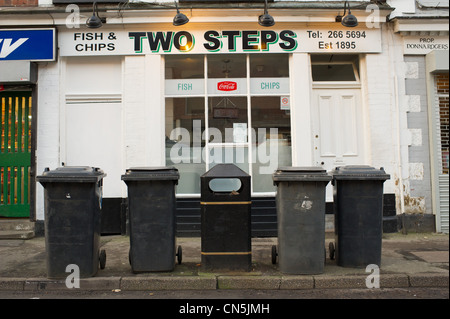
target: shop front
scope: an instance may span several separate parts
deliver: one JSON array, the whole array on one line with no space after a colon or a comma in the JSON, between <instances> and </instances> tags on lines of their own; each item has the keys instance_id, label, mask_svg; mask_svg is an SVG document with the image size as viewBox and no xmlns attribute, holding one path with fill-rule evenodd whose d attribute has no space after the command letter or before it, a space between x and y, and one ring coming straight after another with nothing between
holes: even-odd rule
<instances>
[{"instance_id":1,"label":"shop front","mask_svg":"<svg viewBox=\"0 0 450 319\"><path fill-rule=\"evenodd\" d=\"M122 17L122 23L108 23L97 29L62 27L58 29L59 62L40 67L40 79L54 84L58 92L42 91L38 97L46 107L39 114L40 131L38 145L47 152L38 159L38 171L47 166L84 165L101 167L107 174L103 182L104 210L115 219L112 232L117 232L117 224L123 224L126 201L126 188L120 177L127 168L143 166L175 166L181 174L177 188L178 230L183 235L200 235L200 176L218 163L233 163L251 175L253 236L276 235L275 187L272 180L273 171L282 166L321 166L328 170L344 165L365 164L385 167L387 171L397 169L391 154L396 145L386 144L382 136L389 125L390 116L388 99L382 89L388 74L377 71L378 64L389 59L383 48L383 39L388 30L379 22L376 27L365 22L371 11L360 10L360 26L349 28L333 21L338 11L300 10L293 16L289 10L273 10L272 14L279 19L274 27L261 27L250 15L260 11L251 9L246 13L232 11L228 18L237 22L218 22L219 16L223 20L223 10L191 10L190 23L174 27L161 18L162 22L149 23L138 13ZM385 193L394 193L394 187L388 181ZM330 186L327 190L327 202L332 202L332 190ZM38 219L42 217L42 203L38 203ZM376 22L384 21L381 15Z\"/></svg>"},{"instance_id":2,"label":"shop front","mask_svg":"<svg viewBox=\"0 0 450 319\"><path fill-rule=\"evenodd\" d=\"M34 181L36 165L35 154L36 140L37 90L38 63L45 63L54 61L56 57L56 30L52 28L9 28L0 30L0 97L1 119L0 156L0 219L14 218L22 220L26 218L35 220L35 194Z\"/></svg>"},{"instance_id":3,"label":"shop front","mask_svg":"<svg viewBox=\"0 0 450 319\"><path fill-rule=\"evenodd\" d=\"M404 73L400 87L404 90L407 124L411 139L407 154L409 163L407 172L405 172L404 191L401 210L404 215L402 225L415 231L426 231L449 232L449 206L448 202L449 184L448 174L449 160L449 142L448 106L449 92L448 88L449 66L449 46L448 3L437 2L430 7L420 0L415 3L411 1L409 9L401 6L393 12L392 22L396 36L398 37L405 63Z\"/></svg>"}]
</instances>

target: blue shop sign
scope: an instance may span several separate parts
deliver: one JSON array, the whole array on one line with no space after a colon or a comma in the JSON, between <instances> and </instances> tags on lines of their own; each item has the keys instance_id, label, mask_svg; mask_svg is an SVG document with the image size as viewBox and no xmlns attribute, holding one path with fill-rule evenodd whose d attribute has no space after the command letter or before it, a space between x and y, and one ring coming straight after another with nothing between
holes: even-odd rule
<instances>
[{"instance_id":1,"label":"blue shop sign","mask_svg":"<svg viewBox=\"0 0 450 319\"><path fill-rule=\"evenodd\" d=\"M35 61L55 61L55 29L4 29L0 31L0 61L24 60Z\"/></svg>"}]
</instances>

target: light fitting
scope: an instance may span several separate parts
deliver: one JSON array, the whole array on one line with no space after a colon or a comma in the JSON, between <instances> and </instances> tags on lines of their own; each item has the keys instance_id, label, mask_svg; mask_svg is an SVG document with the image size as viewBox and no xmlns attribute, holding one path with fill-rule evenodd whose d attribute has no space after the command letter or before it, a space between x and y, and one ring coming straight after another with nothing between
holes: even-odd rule
<instances>
[{"instance_id":1,"label":"light fitting","mask_svg":"<svg viewBox=\"0 0 450 319\"><path fill-rule=\"evenodd\" d=\"M182 13L180 13L178 6L176 1L175 0L175 4L177 11L177 13L173 20L173 25L176 26L180 26L185 24L189 22L189 20L187 16Z\"/></svg>"},{"instance_id":2,"label":"light fitting","mask_svg":"<svg viewBox=\"0 0 450 319\"><path fill-rule=\"evenodd\" d=\"M275 23L274 18L270 15L268 13L268 5L267 0L265 0L264 13L263 15L260 15L258 21L259 25L266 27L269 27L275 25Z\"/></svg>"},{"instance_id":3,"label":"light fitting","mask_svg":"<svg viewBox=\"0 0 450 319\"><path fill-rule=\"evenodd\" d=\"M107 22L106 21L106 18L100 18L98 14L97 2L94 2L93 5L93 12L92 16L87 19L86 22L86 26L89 28L98 28L102 27L103 23Z\"/></svg>"},{"instance_id":4,"label":"light fitting","mask_svg":"<svg viewBox=\"0 0 450 319\"><path fill-rule=\"evenodd\" d=\"M340 15L336 16L335 21L337 22L341 22L342 25L346 27L356 27L358 24L357 18L353 15L351 13L350 6L348 3L348 1L345 1L344 6L344 15L342 16ZM348 5L348 9L349 11L347 16L346 14L346 8Z\"/></svg>"}]
</instances>

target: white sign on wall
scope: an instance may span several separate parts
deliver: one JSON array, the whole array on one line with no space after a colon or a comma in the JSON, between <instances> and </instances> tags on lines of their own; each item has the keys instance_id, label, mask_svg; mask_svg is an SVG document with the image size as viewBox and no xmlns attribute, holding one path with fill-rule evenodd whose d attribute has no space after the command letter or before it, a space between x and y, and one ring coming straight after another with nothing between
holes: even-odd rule
<instances>
[{"instance_id":1,"label":"white sign on wall","mask_svg":"<svg viewBox=\"0 0 450 319\"><path fill-rule=\"evenodd\" d=\"M404 54L427 54L435 50L449 50L449 37L433 36L407 36L403 38L404 44Z\"/></svg>"},{"instance_id":2,"label":"white sign on wall","mask_svg":"<svg viewBox=\"0 0 450 319\"><path fill-rule=\"evenodd\" d=\"M381 33L379 28L367 28L363 27L351 28L346 28L337 24L330 26L308 26L302 29L226 30L219 29L203 31L142 30L131 31L120 29L113 29L97 31L63 30L59 33L60 56L113 55L160 54L196 54L219 53L276 53L291 52L342 53L381 52Z\"/></svg>"}]
</instances>

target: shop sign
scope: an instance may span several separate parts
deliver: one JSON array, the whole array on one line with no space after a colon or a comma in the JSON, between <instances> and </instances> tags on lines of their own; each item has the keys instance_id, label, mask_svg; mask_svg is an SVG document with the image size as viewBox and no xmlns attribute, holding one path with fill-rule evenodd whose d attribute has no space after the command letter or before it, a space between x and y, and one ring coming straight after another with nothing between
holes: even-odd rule
<instances>
[{"instance_id":1,"label":"shop sign","mask_svg":"<svg viewBox=\"0 0 450 319\"><path fill-rule=\"evenodd\" d=\"M204 79L169 79L165 81L165 94L168 96L181 96L204 95ZM250 78L250 94L261 94L263 95L272 94L290 94L289 82L289 78ZM245 78L236 78L232 79L208 79L208 94L232 95L243 94L247 94L247 82Z\"/></svg>"},{"instance_id":2,"label":"shop sign","mask_svg":"<svg viewBox=\"0 0 450 319\"><path fill-rule=\"evenodd\" d=\"M217 83L217 90L220 91L227 91L225 92L233 91L237 90L237 82L231 81L222 81Z\"/></svg>"},{"instance_id":3,"label":"shop sign","mask_svg":"<svg viewBox=\"0 0 450 319\"><path fill-rule=\"evenodd\" d=\"M55 61L55 29L4 29L0 31L0 61L28 60L29 61Z\"/></svg>"},{"instance_id":4,"label":"shop sign","mask_svg":"<svg viewBox=\"0 0 450 319\"><path fill-rule=\"evenodd\" d=\"M290 86L289 78L251 78L251 94L289 94L289 84Z\"/></svg>"},{"instance_id":5,"label":"shop sign","mask_svg":"<svg viewBox=\"0 0 450 319\"><path fill-rule=\"evenodd\" d=\"M283 96L281 97L280 98L280 109L283 110L290 110L290 97L288 96Z\"/></svg>"},{"instance_id":6,"label":"shop sign","mask_svg":"<svg viewBox=\"0 0 450 319\"><path fill-rule=\"evenodd\" d=\"M224 79L208 79L208 94L234 95L239 94L247 94L247 82L245 78L234 78L232 79L226 78Z\"/></svg>"},{"instance_id":7,"label":"shop sign","mask_svg":"<svg viewBox=\"0 0 450 319\"><path fill-rule=\"evenodd\" d=\"M196 95L204 95L204 79L173 79L165 81L165 94L169 96L175 96Z\"/></svg>"},{"instance_id":8,"label":"shop sign","mask_svg":"<svg viewBox=\"0 0 450 319\"><path fill-rule=\"evenodd\" d=\"M225 53L285 53L289 52L332 53L371 53L381 52L381 34L379 28L366 28L352 29L337 27L337 29L327 29L322 26L312 27L304 29L264 30L218 30L196 31L134 31L118 30L98 31L62 30L59 35L60 56L112 55L161 54L190 54Z\"/></svg>"},{"instance_id":9,"label":"shop sign","mask_svg":"<svg viewBox=\"0 0 450 319\"><path fill-rule=\"evenodd\" d=\"M419 54L423 55L435 50L449 50L449 38L440 36L407 36L403 38L404 42L404 54Z\"/></svg>"}]
</instances>

